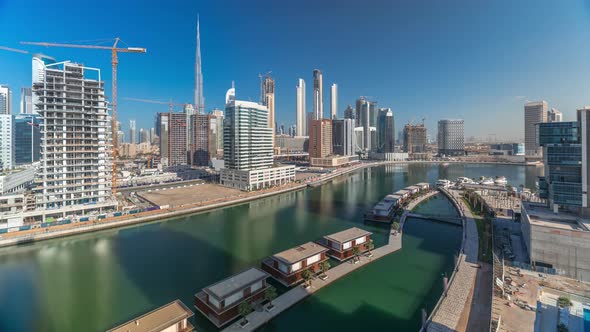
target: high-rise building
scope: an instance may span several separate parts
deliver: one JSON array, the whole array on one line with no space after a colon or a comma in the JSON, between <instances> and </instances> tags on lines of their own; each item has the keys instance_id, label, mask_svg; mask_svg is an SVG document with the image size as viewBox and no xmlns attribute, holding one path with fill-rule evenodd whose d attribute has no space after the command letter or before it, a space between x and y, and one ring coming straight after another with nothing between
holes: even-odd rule
<instances>
[{"instance_id":1,"label":"high-rise building","mask_svg":"<svg viewBox=\"0 0 590 332\"><path fill-rule=\"evenodd\" d=\"M318 120L323 118L323 76L321 71L316 68L313 72L313 119Z\"/></svg>"},{"instance_id":2,"label":"high-rise building","mask_svg":"<svg viewBox=\"0 0 590 332\"><path fill-rule=\"evenodd\" d=\"M297 132L296 136L307 136L307 122L308 122L306 110L305 84L305 81L301 78L299 78L298 84L296 88L296 122Z\"/></svg>"},{"instance_id":3,"label":"high-rise building","mask_svg":"<svg viewBox=\"0 0 590 332\"><path fill-rule=\"evenodd\" d=\"M192 141L193 136L192 121L191 119L194 114L198 113L193 106L194 105L189 104L185 104L183 107L183 111L186 117L186 145L187 157L190 160Z\"/></svg>"},{"instance_id":4,"label":"high-rise building","mask_svg":"<svg viewBox=\"0 0 590 332\"><path fill-rule=\"evenodd\" d=\"M150 143L153 144L155 143L156 134L155 133L155 128L151 127L153 128L150 128L149 133L150 139Z\"/></svg>"},{"instance_id":5,"label":"high-rise building","mask_svg":"<svg viewBox=\"0 0 590 332\"><path fill-rule=\"evenodd\" d=\"M261 88L262 94L262 99L261 104L267 107L269 113L268 118L268 122L269 126L273 129L273 133L277 129L275 122L275 83L273 79L267 74L263 79ZM273 136L273 148L274 146L274 134Z\"/></svg>"},{"instance_id":6,"label":"high-rise building","mask_svg":"<svg viewBox=\"0 0 590 332\"><path fill-rule=\"evenodd\" d=\"M162 165L168 166L169 151L169 123L170 113L157 113L156 128L158 135L160 139L159 143L160 153L160 157Z\"/></svg>"},{"instance_id":7,"label":"high-rise building","mask_svg":"<svg viewBox=\"0 0 590 332\"><path fill-rule=\"evenodd\" d=\"M135 144L137 143L136 138L137 138L136 131L136 121L134 120L130 120L129 123L129 143L131 144Z\"/></svg>"},{"instance_id":8,"label":"high-rise building","mask_svg":"<svg viewBox=\"0 0 590 332\"><path fill-rule=\"evenodd\" d=\"M223 133L224 111L216 109L211 112L210 123L211 127L210 134L210 150L209 148L211 158L221 158L223 155Z\"/></svg>"},{"instance_id":9,"label":"high-rise building","mask_svg":"<svg viewBox=\"0 0 590 332\"><path fill-rule=\"evenodd\" d=\"M427 134L427 130L424 124L415 125L409 124L405 124L403 132L403 151L410 153L422 153L426 152Z\"/></svg>"},{"instance_id":10,"label":"high-rise building","mask_svg":"<svg viewBox=\"0 0 590 332\"><path fill-rule=\"evenodd\" d=\"M321 119L319 120L312 120L311 122L309 136L309 158L324 158L329 156L333 154L332 127L332 120L328 119Z\"/></svg>"},{"instance_id":11,"label":"high-rise building","mask_svg":"<svg viewBox=\"0 0 590 332\"><path fill-rule=\"evenodd\" d=\"M32 89L27 87L28 88L23 87L21 90L20 110L20 114L33 114L32 95Z\"/></svg>"},{"instance_id":12,"label":"high-rise building","mask_svg":"<svg viewBox=\"0 0 590 332\"><path fill-rule=\"evenodd\" d=\"M547 122L548 108L548 103L545 101L541 101L537 102L530 102L524 105L524 120L525 142L525 154L528 156L542 156L542 150L537 141L537 124Z\"/></svg>"},{"instance_id":13,"label":"high-rise building","mask_svg":"<svg viewBox=\"0 0 590 332\"><path fill-rule=\"evenodd\" d=\"M337 102L338 98L337 83L336 85L335 83L331 85L331 96L330 94L331 100L330 98L331 106L331 119L337 119L337 108L338 103Z\"/></svg>"},{"instance_id":14,"label":"high-rise building","mask_svg":"<svg viewBox=\"0 0 590 332\"><path fill-rule=\"evenodd\" d=\"M14 117L14 135L13 133L14 141L14 161L16 165L30 164L40 160L40 119L34 114L20 114L15 116Z\"/></svg>"},{"instance_id":15,"label":"high-rise building","mask_svg":"<svg viewBox=\"0 0 590 332\"><path fill-rule=\"evenodd\" d=\"M580 129L580 143L582 146L581 158L582 174L582 207L585 208L583 214L586 216L590 215L590 199L588 195L590 184L590 109L590 105L577 110L577 119Z\"/></svg>"},{"instance_id":16,"label":"high-rise building","mask_svg":"<svg viewBox=\"0 0 590 332\"><path fill-rule=\"evenodd\" d=\"M187 139L186 130L187 125L186 120L186 115L183 113L178 113L170 112L168 116L169 125L168 132L168 166L187 165L187 154L186 143Z\"/></svg>"},{"instance_id":17,"label":"high-rise building","mask_svg":"<svg viewBox=\"0 0 590 332\"><path fill-rule=\"evenodd\" d=\"M13 168L14 164L14 155L13 151L14 147L13 136L13 115L9 114L0 114L0 170Z\"/></svg>"},{"instance_id":18,"label":"high-rise building","mask_svg":"<svg viewBox=\"0 0 590 332\"><path fill-rule=\"evenodd\" d=\"M438 154L442 156L456 156L465 154L464 133L464 120L460 119L445 119L438 121L438 134L437 138L438 146Z\"/></svg>"},{"instance_id":19,"label":"high-rise building","mask_svg":"<svg viewBox=\"0 0 590 332\"><path fill-rule=\"evenodd\" d=\"M353 119L343 119L341 120L332 120L333 152L335 155L339 155L344 156L354 155L356 151L356 145L355 124Z\"/></svg>"},{"instance_id":20,"label":"high-rise building","mask_svg":"<svg viewBox=\"0 0 590 332\"><path fill-rule=\"evenodd\" d=\"M273 167L273 145L272 141L273 131L269 124L268 118L269 114L267 107L254 102L235 100L235 90L232 86L226 94L226 102L224 126L224 148L223 155L225 168L221 169L220 176L220 181L222 185L248 191L287 183L295 180L295 169L294 165Z\"/></svg>"},{"instance_id":21,"label":"high-rise building","mask_svg":"<svg viewBox=\"0 0 590 332\"><path fill-rule=\"evenodd\" d=\"M150 138L149 131L145 130L144 128L140 128L139 135L139 142L142 143L149 143L151 139Z\"/></svg>"},{"instance_id":22,"label":"high-rise building","mask_svg":"<svg viewBox=\"0 0 590 332\"><path fill-rule=\"evenodd\" d=\"M11 88L5 85L0 85L0 114L4 114L11 115L12 113L12 93Z\"/></svg>"},{"instance_id":23,"label":"high-rise building","mask_svg":"<svg viewBox=\"0 0 590 332\"><path fill-rule=\"evenodd\" d=\"M211 115L201 114L195 114L191 117L192 127L192 136L191 157L191 165L196 166L208 166L210 158L210 142L211 120Z\"/></svg>"},{"instance_id":24,"label":"high-rise building","mask_svg":"<svg viewBox=\"0 0 590 332\"><path fill-rule=\"evenodd\" d=\"M345 111L344 112L344 118L347 119L351 119L355 120L355 126L357 126L356 121L356 115L354 110L351 105L348 105Z\"/></svg>"},{"instance_id":25,"label":"high-rise building","mask_svg":"<svg viewBox=\"0 0 590 332\"><path fill-rule=\"evenodd\" d=\"M380 108L377 123L378 146L377 151L385 153L390 153L394 152L395 144L395 124L393 112L390 108Z\"/></svg>"},{"instance_id":26,"label":"high-rise building","mask_svg":"<svg viewBox=\"0 0 590 332\"><path fill-rule=\"evenodd\" d=\"M108 113L108 105L104 92L104 81L100 80L100 70L67 61L58 63L43 64L43 72L39 76L41 80L33 84L33 92L38 101L37 111L41 120L40 126L41 136L41 157L37 193L37 207L47 208L59 208L90 203L94 203L104 207L117 205L112 199L111 184L112 161L111 156L112 143L111 138L111 119Z\"/></svg>"},{"instance_id":27,"label":"high-rise building","mask_svg":"<svg viewBox=\"0 0 590 332\"><path fill-rule=\"evenodd\" d=\"M194 104L195 110L197 114L205 114L205 102L203 94L203 78L201 64L200 36L199 18L197 18L196 46L195 72L195 83L194 100Z\"/></svg>"},{"instance_id":28,"label":"high-rise building","mask_svg":"<svg viewBox=\"0 0 590 332\"><path fill-rule=\"evenodd\" d=\"M547 121L550 122L562 122L563 120L563 113L555 108L552 108L548 113Z\"/></svg>"}]
</instances>

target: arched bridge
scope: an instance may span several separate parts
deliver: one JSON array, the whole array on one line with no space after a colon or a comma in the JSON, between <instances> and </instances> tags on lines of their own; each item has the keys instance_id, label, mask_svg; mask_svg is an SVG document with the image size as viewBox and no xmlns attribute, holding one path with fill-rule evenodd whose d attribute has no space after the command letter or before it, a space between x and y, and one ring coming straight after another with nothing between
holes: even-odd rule
<instances>
[{"instance_id":1,"label":"arched bridge","mask_svg":"<svg viewBox=\"0 0 590 332\"><path fill-rule=\"evenodd\" d=\"M429 215L414 213L408 213L407 217L420 219L436 221L452 224L461 226L462 224L462 219L458 217L447 217L435 215Z\"/></svg>"}]
</instances>

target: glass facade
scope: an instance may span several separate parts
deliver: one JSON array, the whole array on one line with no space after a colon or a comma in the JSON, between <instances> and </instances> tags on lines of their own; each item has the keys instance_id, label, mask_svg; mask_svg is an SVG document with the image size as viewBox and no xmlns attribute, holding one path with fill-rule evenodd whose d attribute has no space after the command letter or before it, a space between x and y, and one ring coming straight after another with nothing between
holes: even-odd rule
<instances>
[{"instance_id":1,"label":"glass facade","mask_svg":"<svg viewBox=\"0 0 590 332\"><path fill-rule=\"evenodd\" d=\"M578 122L553 122L549 123L538 123L538 135L539 145L544 146L548 144L572 144L579 143L580 129Z\"/></svg>"},{"instance_id":2,"label":"glass facade","mask_svg":"<svg viewBox=\"0 0 590 332\"><path fill-rule=\"evenodd\" d=\"M40 160L40 133L39 124L40 122L37 116L30 114L22 114L14 117L14 157L16 165L29 164Z\"/></svg>"}]
</instances>

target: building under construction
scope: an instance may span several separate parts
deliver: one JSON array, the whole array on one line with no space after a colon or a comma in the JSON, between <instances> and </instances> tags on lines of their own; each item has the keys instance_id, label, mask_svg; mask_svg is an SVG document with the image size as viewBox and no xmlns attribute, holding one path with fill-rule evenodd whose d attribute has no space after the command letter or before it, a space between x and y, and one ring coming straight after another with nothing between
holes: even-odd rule
<instances>
[{"instance_id":1,"label":"building under construction","mask_svg":"<svg viewBox=\"0 0 590 332\"><path fill-rule=\"evenodd\" d=\"M424 124L415 125L409 124L405 124L403 131L403 151L410 153L426 153L427 135L427 130Z\"/></svg>"},{"instance_id":2,"label":"building under construction","mask_svg":"<svg viewBox=\"0 0 590 332\"><path fill-rule=\"evenodd\" d=\"M191 165L196 166L208 166L209 164L210 153L209 149L210 145L210 133L211 115L201 114L193 114L191 117L192 136L191 143Z\"/></svg>"},{"instance_id":3,"label":"building under construction","mask_svg":"<svg viewBox=\"0 0 590 332\"><path fill-rule=\"evenodd\" d=\"M168 166L172 166L187 165L187 135L186 131L187 123L186 113L178 113L170 112L168 116L168 156L161 155L168 158Z\"/></svg>"}]
</instances>

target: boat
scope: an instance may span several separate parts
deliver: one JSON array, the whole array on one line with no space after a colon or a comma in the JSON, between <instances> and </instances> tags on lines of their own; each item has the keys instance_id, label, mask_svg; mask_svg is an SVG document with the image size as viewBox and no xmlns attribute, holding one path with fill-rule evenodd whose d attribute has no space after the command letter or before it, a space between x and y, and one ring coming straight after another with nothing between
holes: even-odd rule
<instances>
[{"instance_id":1,"label":"boat","mask_svg":"<svg viewBox=\"0 0 590 332\"><path fill-rule=\"evenodd\" d=\"M458 177L456 181L457 183L464 184L470 184L474 182L469 178L465 177L464 177Z\"/></svg>"},{"instance_id":2,"label":"boat","mask_svg":"<svg viewBox=\"0 0 590 332\"><path fill-rule=\"evenodd\" d=\"M480 178L479 184L484 185L494 185L494 180L491 178L487 178L484 177Z\"/></svg>"},{"instance_id":3,"label":"boat","mask_svg":"<svg viewBox=\"0 0 590 332\"><path fill-rule=\"evenodd\" d=\"M438 181L437 179L436 185L437 187L441 187L446 188L450 186L451 185L451 181L444 179L439 179Z\"/></svg>"},{"instance_id":4,"label":"boat","mask_svg":"<svg viewBox=\"0 0 590 332\"><path fill-rule=\"evenodd\" d=\"M498 185L507 185L508 182L507 181L506 177L502 176L497 176L494 181L495 184Z\"/></svg>"}]
</instances>

